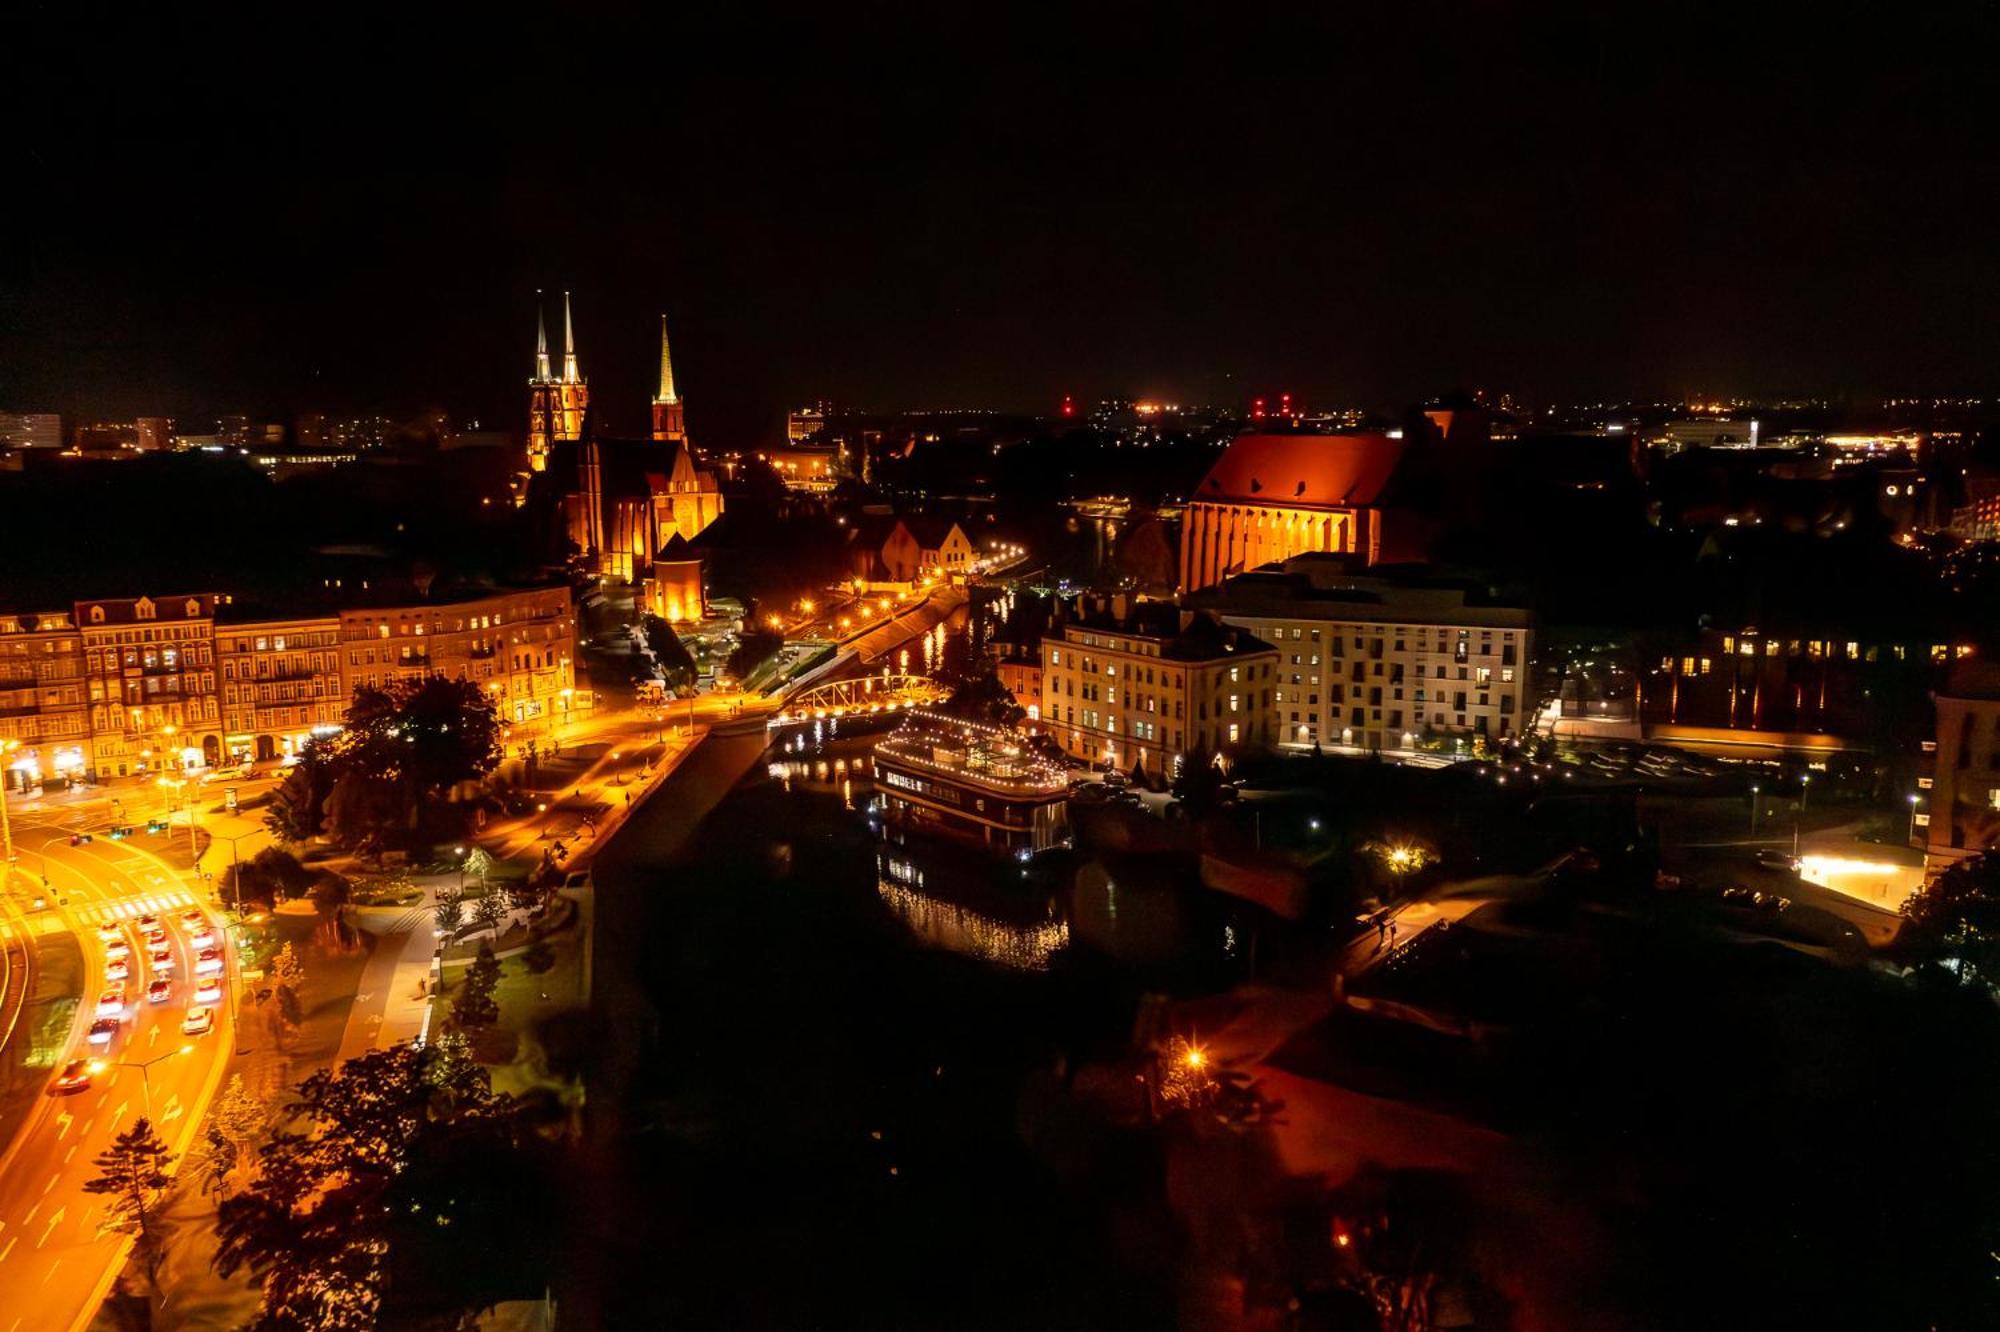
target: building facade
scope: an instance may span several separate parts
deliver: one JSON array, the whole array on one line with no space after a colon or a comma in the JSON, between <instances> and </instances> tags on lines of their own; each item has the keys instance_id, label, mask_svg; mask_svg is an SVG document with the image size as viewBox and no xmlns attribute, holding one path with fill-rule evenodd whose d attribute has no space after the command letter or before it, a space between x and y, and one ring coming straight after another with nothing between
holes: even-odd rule
<instances>
[{"instance_id":1,"label":"building facade","mask_svg":"<svg viewBox=\"0 0 2000 1332\"><path fill-rule=\"evenodd\" d=\"M564 458L574 457L574 486L562 499L564 529L587 569L596 575L638 584L650 576L655 561L676 537L690 541L722 515L725 501L715 474L700 464L684 429L684 404L675 386L663 317L659 387L652 403L652 438L642 441L605 439L579 425L580 434L565 441Z\"/></svg>"},{"instance_id":2,"label":"building facade","mask_svg":"<svg viewBox=\"0 0 2000 1332\"><path fill-rule=\"evenodd\" d=\"M1040 727L1074 757L1097 764L1172 776L1179 756L1192 752L1235 752L1266 747L1276 740L1273 715L1278 649L1238 627L1164 603L1129 604L1114 597L1049 630L1041 642Z\"/></svg>"},{"instance_id":3,"label":"building facade","mask_svg":"<svg viewBox=\"0 0 2000 1332\"><path fill-rule=\"evenodd\" d=\"M347 695L359 687L380 688L399 680L417 680L433 675L472 682L488 692L502 723L517 730L534 731L561 724L581 707L574 686L575 619L571 593L566 586L493 593L468 599L425 604L344 610L338 615Z\"/></svg>"},{"instance_id":4,"label":"building facade","mask_svg":"<svg viewBox=\"0 0 2000 1332\"><path fill-rule=\"evenodd\" d=\"M1324 552L1358 555L1371 564L1385 558L1385 515L1381 504L1404 455L1403 439L1382 433L1332 435L1243 435L1232 442L1189 498L1183 517L1180 556L1180 587L1184 594L1210 587L1231 576L1303 553Z\"/></svg>"},{"instance_id":5,"label":"building facade","mask_svg":"<svg viewBox=\"0 0 2000 1332\"><path fill-rule=\"evenodd\" d=\"M92 736L82 640L69 611L0 616L0 747L8 750L0 759L8 786L23 790L47 782L79 779L89 772Z\"/></svg>"},{"instance_id":6,"label":"building facade","mask_svg":"<svg viewBox=\"0 0 2000 1332\"><path fill-rule=\"evenodd\" d=\"M1891 699L1909 696L1920 701L1926 691L1943 685L1955 663L1973 654L1971 642L1893 638L1824 624L1818 628L1745 626L1736 630L1707 629L1641 663L1640 712L1649 734L1673 735L1688 728L1768 744L1789 745L1810 737L1833 737L1861 743L1881 727Z\"/></svg>"},{"instance_id":7,"label":"building facade","mask_svg":"<svg viewBox=\"0 0 2000 1332\"><path fill-rule=\"evenodd\" d=\"M341 626L338 616L230 622L225 606L224 620L216 626L217 655L220 663L225 758L231 762L264 762L296 755L313 736L336 733L342 725L349 696L342 667Z\"/></svg>"},{"instance_id":8,"label":"building facade","mask_svg":"<svg viewBox=\"0 0 2000 1332\"><path fill-rule=\"evenodd\" d=\"M1274 703L1277 744L1295 748L1346 746L1374 751L1414 749L1423 744L1494 742L1532 727L1533 614L1525 605L1506 604L1463 581L1401 573L1370 574L1356 559L1306 554L1289 559L1276 569L1241 575L1189 600L1272 644L1279 655Z\"/></svg>"},{"instance_id":9,"label":"building facade","mask_svg":"<svg viewBox=\"0 0 2000 1332\"><path fill-rule=\"evenodd\" d=\"M1912 839L1926 851L1926 878L1932 878L1958 861L2000 847L2000 664L1970 660L1960 663L1935 696L1936 720L1935 743L1924 745L1932 761L1917 777L1918 790L1910 795Z\"/></svg>"},{"instance_id":10,"label":"building facade","mask_svg":"<svg viewBox=\"0 0 2000 1332\"><path fill-rule=\"evenodd\" d=\"M91 767L99 777L142 775L216 764L223 756L223 725L214 638L215 597L209 594L78 602L74 611L82 645L92 731Z\"/></svg>"}]
</instances>

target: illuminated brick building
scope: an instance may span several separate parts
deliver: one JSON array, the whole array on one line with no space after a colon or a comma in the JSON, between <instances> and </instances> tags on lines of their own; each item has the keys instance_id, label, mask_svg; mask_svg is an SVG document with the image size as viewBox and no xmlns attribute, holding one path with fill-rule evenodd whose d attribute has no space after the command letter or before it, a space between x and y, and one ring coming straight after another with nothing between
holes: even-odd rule
<instances>
[{"instance_id":1,"label":"illuminated brick building","mask_svg":"<svg viewBox=\"0 0 2000 1332\"><path fill-rule=\"evenodd\" d=\"M587 415L589 397L587 383L581 375L575 345L569 293L564 293L565 352L561 377L552 374L545 324L538 309L538 336L535 374L530 381L530 410L527 452L531 472L545 471L554 442L581 440Z\"/></svg>"},{"instance_id":2,"label":"illuminated brick building","mask_svg":"<svg viewBox=\"0 0 2000 1332\"><path fill-rule=\"evenodd\" d=\"M724 500L714 473L699 465L684 428L684 403L676 390L663 318L659 388L652 402L652 438L643 441L605 439L583 422L579 438L559 442L557 456L574 459L575 488L562 499L566 532L591 572L635 584L649 578L658 555L677 537L690 541L723 514Z\"/></svg>"},{"instance_id":3,"label":"illuminated brick building","mask_svg":"<svg viewBox=\"0 0 2000 1332\"><path fill-rule=\"evenodd\" d=\"M1384 433L1331 434L1251 434L1235 438L1188 499L1182 524L1180 586L1184 595L1217 584L1227 577L1299 554L1319 552L1360 555L1370 563L1417 557L1401 529L1391 532L1383 502L1406 453L1402 437Z\"/></svg>"}]
</instances>

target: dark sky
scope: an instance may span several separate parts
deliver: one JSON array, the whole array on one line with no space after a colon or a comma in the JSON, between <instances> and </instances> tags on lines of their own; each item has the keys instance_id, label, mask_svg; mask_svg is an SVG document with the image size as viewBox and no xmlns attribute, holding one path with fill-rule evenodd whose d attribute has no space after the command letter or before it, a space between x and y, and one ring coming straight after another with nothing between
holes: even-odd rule
<instances>
[{"instance_id":1,"label":"dark sky","mask_svg":"<svg viewBox=\"0 0 2000 1332\"><path fill-rule=\"evenodd\" d=\"M979 22L848 3L703 20L663 7L645 24L549 4L526 12L456 7L450 19L295 5L254 30L182 7L148 20L43 6L22 27L6 118L8 200L0 208L0 408L112 413L443 408L518 429L537 287L574 289L585 373L612 426L642 424L659 311L670 311L693 429L728 444L777 429L785 406L819 396L876 408L973 405L1033 410L1119 391L1226 402L1273 390L1385 408L1453 387L1507 389L1531 401L1613 395L1992 390L2000 351L2000 154L1994 151L1994 26L1985 7L1671 10L1655 6L1391 6L1383 17L1333 6L1070 9L991 8Z\"/></svg>"}]
</instances>

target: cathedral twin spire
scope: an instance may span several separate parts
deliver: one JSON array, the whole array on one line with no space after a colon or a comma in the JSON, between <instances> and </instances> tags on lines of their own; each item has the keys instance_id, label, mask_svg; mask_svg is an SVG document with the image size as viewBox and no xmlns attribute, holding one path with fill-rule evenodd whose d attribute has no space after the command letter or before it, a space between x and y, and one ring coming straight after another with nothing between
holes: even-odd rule
<instances>
[{"instance_id":1,"label":"cathedral twin spire","mask_svg":"<svg viewBox=\"0 0 2000 1332\"><path fill-rule=\"evenodd\" d=\"M545 317L538 290L536 367L531 386L539 391L532 402L529 451L532 470L539 470L551 440L580 439L587 394L576 351L570 293L564 292L564 345L563 370L559 379L552 372ZM685 440L683 407L675 385L665 315L661 316L660 382L652 404L652 433L655 440Z\"/></svg>"},{"instance_id":2,"label":"cathedral twin spire","mask_svg":"<svg viewBox=\"0 0 2000 1332\"><path fill-rule=\"evenodd\" d=\"M538 288L536 372L531 384L550 384L555 383L580 384L585 382L581 376L576 353L569 292L564 291L564 319L565 341L564 368L562 379L558 381L552 375L545 316L540 299L541 293Z\"/></svg>"}]
</instances>

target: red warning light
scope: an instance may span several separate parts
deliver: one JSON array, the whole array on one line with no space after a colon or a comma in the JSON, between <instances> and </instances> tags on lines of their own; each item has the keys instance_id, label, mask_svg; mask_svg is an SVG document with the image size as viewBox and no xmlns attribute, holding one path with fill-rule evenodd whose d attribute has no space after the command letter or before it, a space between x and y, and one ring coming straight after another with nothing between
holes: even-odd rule
<instances>
[{"instance_id":1,"label":"red warning light","mask_svg":"<svg viewBox=\"0 0 2000 1332\"><path fill-rule=\"evenodd\" d=\"M1063 417L1073 417L1076 411L1074 403L1071 396L1066 394L1062 402L1060 411Z\"/></svg>"}]
</instances>

